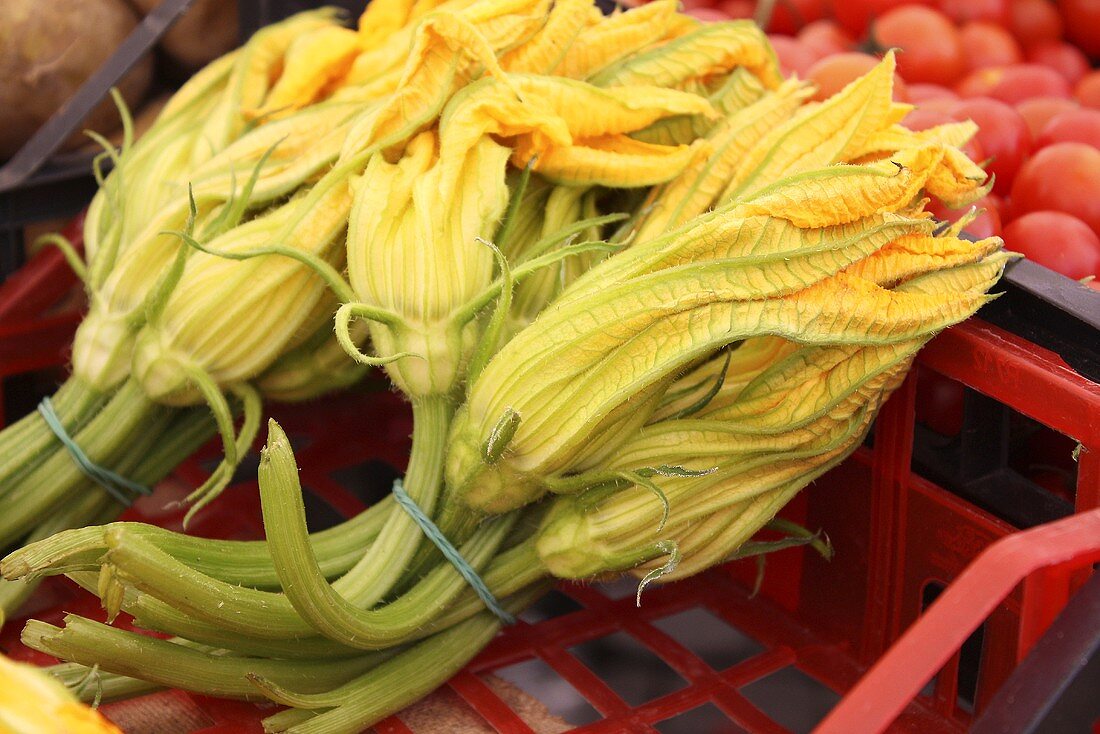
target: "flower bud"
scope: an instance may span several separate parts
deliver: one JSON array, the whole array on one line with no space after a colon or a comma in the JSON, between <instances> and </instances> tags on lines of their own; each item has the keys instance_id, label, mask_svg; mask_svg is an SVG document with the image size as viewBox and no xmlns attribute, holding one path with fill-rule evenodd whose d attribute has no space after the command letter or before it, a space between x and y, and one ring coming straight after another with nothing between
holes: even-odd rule
<instances>
[{"instance_id":1,"label":"flower bud","mask_svg":"<svg viewBox=\"0 0 1100 734\"><path fill-rule=\"evenodd\" d=\"M845 269L908 233L928 233L929 223L882 213L844 224L804 230L785 218L759 215L740 219L733 210L705 216L667 236L629 249L591 270L498 353L470 389L469 398L453 424L446 479L471 506L497 513L533 500L558 479L593 469L647 420L680 372L735 341L770 333L807 344L889 344L923 337L967 316L988 299L978 289L919 294L885 288ZM990 257L982 262L985 288L998 276L1004 263ZM790 215L784 197L773 213Z\"/></svg>"},{"instance_id":2,"label":"flower bud","mask_svg":"<svg viewBox=\"0 0 1100 734\"><path fill-rule=\"evenodd\" d=\"M178 405L192 404L201 398L192 381L194 370L206 372L219 386L248 381L268 368L279 356L295 346L316 325L319 308L332 313L325 282L307 265L282 255L270 254L238 260L199 251L188 258L183 273L160 313L142 329L135 346L133 372L148 395L159 402ZM227 254L246 253L275 241L339 267L343 264L345 227L351 203L350 186L346 179L315 200L310 197L298 197L269 213L240 225L208 244L212 252Z\"/></svg>"}]
</instances>

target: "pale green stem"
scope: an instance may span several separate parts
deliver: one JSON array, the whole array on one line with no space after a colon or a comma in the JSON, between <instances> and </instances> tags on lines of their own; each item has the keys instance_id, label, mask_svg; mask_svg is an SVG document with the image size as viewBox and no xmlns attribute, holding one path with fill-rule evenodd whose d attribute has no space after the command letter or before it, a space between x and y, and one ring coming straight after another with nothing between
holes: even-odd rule
<instances>
[{"instance_id":1,"label":"pale green stem","mask_svg":"<svg viewBox=\"0 0 1100 734\"><path fill-rule=\"evenodd\" d=\"M265 526L272 555L287 597L298 613L321 634L345 645L372 649L406 638L428 623L467 587L456 570L447 564L438 565L408 593L377 609L365 610L351 604L327 583L310 552L297 465L286 435L275 422L270 421L267 445L258 471ZM485 523L464 547L463 556L477 572L488 562L507 536L517 518L514 514Z\"/></svg>"},{"instance_id":2,"label":"pale green stem","mask_svg":"<svg viewBox=\"0 0 1100 734\"><path fill-rule=\"evenodd\" d=\"M41 415L36 410L0 432L0 494L7 493L20 476L28 472L55 453L64 449ZM78 379L72 378L62 384L53 397L52 402L59 419L70 433L77 431L97 412L109 396L91 389Z\"/></svg>"},{"instance_id":3,"label":"pale green stem","mask_svg":"<svg viewBox=\"0 0 1100 734\"><path fill-rule=\"evenodd\" d=\"M490 613L483 612L462 623L429 638L380 665L373 670L329 692L317 695L324 702L321 707L336 705L329 710L282 730L299 734L355 734L428 694L463 668L499 631L502 622ZM293 693L255 676L252 681L272 699L314 706L311 696ZM546 587L540 584L505 600L505 606L511 611L519 611L545 591ZM267 731L279 730L271 727L287 720L273 717L264 721Z\"/></svg>"},{"instance_id":4,"label":"pale green stem","mask_svg":"<svg viewBox=\"0 0 1100 734\"><path fill-rule=\"evenodd\" d=\"M280 685L302 687L315 692L326 691L360 675L399 653L398 649L364 654L353 658L286 661L215 654L167 641L118 629L72 614L65 617L63 629L37 620L29 621L22 634L22 642L33 649L86 666L98 665L102 670L148 681L163 686L188 690L206 695L237 698L260 698L258 691L248 682L249 674L280 681Z\"/></svg>"},{"instance_id":5,"label":"pale green stem","mask_svg":"<svg viewBox=\"0 0 1100 734\"><path fill-rule=\"evenodd\" d=\"M84 427L71 435L74 440L92 460L104 466L116 465L122 456L134 449L133 443L150 434L160 433L160 424L170 419L171 413L151 402L134 381L128 381ZM24 476L0 498L0 546L11 544L28 533L35 524L68 496L75 488L84 484L87 478L67 451L61 448Z\"/></svg>"},{"instance_id":6,"label":"pale green stem","mask_svg":"<svg viewBox=\"0 0 1100 734\"><path fill-rule=\"evenodd\" d=\"M401 578L421 543L427 543L420 529L403 509L394 505L379 536L359 561L340 582L339 593L359 608L369 608L388 595ZM433 515L442 490L444 461L450 424L454 409L451 399L445 396L426 396L413 401L414 424L411 451L404 483L405 491L429 517Z\"/></svg>"},{"instance_id":7,"label":"pale green stem","mask_svg":"<svg viewBox=\"0 0 1100 734\"><path fill-rule=\"evenodd\" d=\"M151 429L116 466L117 470L139 483L151 486L165 477L183 460L209 439L213 431L209 416L203 411L193 409L181 412L160 433ZM114 499L98 489L91 480L86 480L83 485L75 488L72 494L75 498L73 502L52 514L32 532L24 542L38 541L34 545L49 544L57 537L64 537L67 528L78 528L67 533L82 533L87 524L109 521L118 515L123 509ZM24 573L6 573L7 581L0 581L0 624L4 615L9 615L37 588L38 581ZM96 560L102 551L87 559L88 567L98 567ZM18 559L21 549L8 556ZM0 565L7 572L6 565Z\"/></svg>"}]
</instances>

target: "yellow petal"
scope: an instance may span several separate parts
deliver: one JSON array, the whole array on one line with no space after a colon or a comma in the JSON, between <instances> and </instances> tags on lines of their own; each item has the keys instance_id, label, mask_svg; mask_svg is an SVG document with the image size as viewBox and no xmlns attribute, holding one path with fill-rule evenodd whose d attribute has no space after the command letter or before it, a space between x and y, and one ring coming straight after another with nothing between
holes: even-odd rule
<instances>
[{"instance_id":1,"label":"yellow petal","mask_svg":"<svg viewBox=\"0 0 1100 734\"><path fill-rule=\"evenodd\" d=\"M72 693L57 680L35 667L0 656L0 678L5 683L0 688L0 730L8 734L122 734L120 730L96 711L78 702Z\"/></svg>"},{"instance_id":2,"label":"yellow petal","mask_svg":"<svg viewBox=\"0 0 1100 734\"><path fill-rule=\"evenodd\" d=\"M535 97L530 103L546 107L565 120L573 136L589 138L604 135L631 133L642 129L663 118L681 115L702 115L713 118L717 113L707 100L693 94L666 88L642 85L605 89L591 84L557 77L524 76L516 78L515 83L523 98Z\"/></svg>"},{"instance_id":3,"label":"yellow petal","mask_svg":"<svg viewBox=\"0 0 1100 734\"><path fill-rule=\"evenodd\" d=\"M795 82L790 82L774 93L769 94L718 124L707 138L708 148L700 148L700 153L707 153L698 162L685 168L683 173L658 192L638 231L639 241L646 241L700 214L718 203L718 198L728 184L735 169L751 149L765 136L790 117L806 97L807 91Z\"/></svg>"},{"instance_id":4,"label":"yellow petal","mask_svg":"<svg viewBox=\"0 0 1100 734\"><path fill-rule=\"evenodd\" d=\"M502 68L510 72L548 74L555 73L573 43L584 28L591 24L593 6L590 0L557 0L549 13L544 26L529 40L504 54L500 61Z\"/></svg>"},{"instance_id":5,"label":"yellow petal","mask_svg":"<svg viewBox=\"0 0 1100 734\"><path fill-rule=\"evenodd\" d=\"M1000 238L994 237L975 242L954 237L914 234L899 238L868 257L846 269L848 273L886 287L892 287L896 284L931 271L951 268L978 261L996 252L1002 245Z\"/></svg>"},{"instance_id":6,"label":"yellow petal","mask_svg":"<svg viewBox=\"0 0 1100 734\"><path fill-rule=\"evenodd\" d=\"M943 156L943 149L927 146L903 151L890 160L859 166L834 166L793 176L763 190L751 199L735 205L735 211L744 215L765 214L786 219L800 227L819 227L855 221L879 211L898 212L912 202L937 168Z\"/></svg>"},{"instance_id":7,"label":"yellow petal","mask_svg":"<svg viewBox=\"0 0 1100 734\"><path fill-rule=\"evenodd\" d=\"M634 140L624 135L613 135L594 138L583 138L566 147L552 146L538 155L533 168L550 180L574 184L599 185L622 188L648 186L663 182L679 174L691 161L695 154L692 146L661 146ZM532 160L534 153L520 145L513 156L513 164L522 168Z\"/></svg>"},{"instance_id":8,"label":"yellow petal","mask_svg":"<svg viewBox=\"0 0 1100 734\"><path fill-rule=\"evenodd\" d=\"M340 27L325 27L297 37L287 50L283 72L261 107L249 112L253 118L280 111L300 108L318 99L322 93L346 74L359 50L359 38L355 31Z\"/></svg>"},{"instance_id":9,"label":"yellow petal","mask_svg":"<svg viewBox=\"0 0 1100 734\"><path fill-rule=\"evenodd\" d=\"M891 98L895 63L891 52L876 67L821 104L807 106L790 121L775 130L750 151L735 173L723 196L724 200L750 193L777 180L800 172L819 168L848 159L854 151L859 151L869 137L886 126L892 103Z\"/></svg>"},{"instance_id":10,"label":"yellow petal","mask_svg":"<svg viewBox=\"0 0 1100 734\"><path fill-rule=\"evenodd\" d=\"M574 43L570 47L556 73L570 78L581 79L586 78L611 63L665 37L676 14L677 0L656 0L640 7L602 19L582 30Z\"/></svg>"},{"instance_id":11,"label":"yellow petal","mask_svg":"<svg viewBox=\"0 0 1100 734\"><path fill-rule=\"evenodd\" d=\"M667 87L676 87L689 80L710 78L726 74L739 67L745 68L759 78L766 88L774 89L783 81L775 55L763 32L752 21L733 21L705 25L687 34L653 49L639 53L610 66L589 78L595 84L608 87L636 84L648 84Z\"/></svg>"},{"instance_id":12,"label":"yellow petal","mask_svg":"<svg viewBox=\"0 0 1100 734\"><path fill-rule=\"evenodd\" d=\"M949 208L960 208L970 204L989 193L993 185L993 179L982 169L957 148L945 147L941 161L933 170L926 185L928 192L937 197Z\"/></svg>"}]
</instances>

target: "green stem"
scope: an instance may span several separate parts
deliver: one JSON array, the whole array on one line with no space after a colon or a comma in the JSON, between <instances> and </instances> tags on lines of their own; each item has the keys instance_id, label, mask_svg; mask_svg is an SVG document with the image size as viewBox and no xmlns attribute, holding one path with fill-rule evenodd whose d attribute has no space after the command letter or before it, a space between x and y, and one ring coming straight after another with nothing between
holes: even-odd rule
<instances>
[{"instance_id":1,"label":"green stem","mask_svg":"<svg viewBox=\"0 0 1100 734\"><path fill-rule=\"evenodd\" d=\"M123 599L122 608L133 617L136 625L142 628L175 636L213 647L232 650L235 654L283 659L324 658L337 659L362 655L362 650L346 647L321 637L305 637L281 640L264 639L227 630L204 622L154 597L129 590ZM76 571L66 575L89 593L97 594L99 574L94 572Z\"/></svg>"},{"instance_id":2,"label":"green stem","mask_svg":"<svg viewBox=\"0 0 1100 734\"><path fill-rule=\"evenodd\" d=\"M326 707L336 706L304 721L297 717L294 723L286 729L286 718L279 714L264 721L266 731L285 731L300 734L355 734L428 694L464 667L499 631L502 622L489 612L483 612L462 623L429 638L380 665L375 669L329 692L312 696L294 693L256 676L251 677L257 688L277 701L297 705ZM505 600L505 606L511 611L519 611L547 589L541 584Z\"/></svg>"},{"instance_id":3,"label":"green stem","mask_svg":"<svg viewBox=\"0 0 1100 734\"><path fill-rule=\"evenodd\" d=\"M152 485L161 480L185 458L207 441L212 432L209 417L199 410L188 410L166 422L170 414L149 423L147 433L130 446L131 450L116 465L117 470L141 484ZM70 528L69 533L83 533L87 524L108 521L118 515L122 508L91 481L86 479L82 486L75 487L71 495L76 500L48 516L24 541L33 545L52 543L54 537ZM0 581L0 625L37 587L38 581L23 569L21 573L6 574L7 581ZM87 567L97 567L96 559L101 552L86 560ZM20 549L8 557L15 557L17 567ZM164 430L156 430L162 424Z\"/></svg>"},{"instance_id":4,"label":"green stem","mask_svg":"<svg viewBox=\"0 0 1100 734\"><path fill-rule=\"evenodd\" d=\"M24 476L0 498L0 546L10 545L26 534L37 520L45 516L87 479L67 451L62 449L52 453L49 458ZM123 385L102 410L81 429L72 434L75 441L93 461L106 466L116 465L120 458L134 448L133 443L152 432L151 425L168 419L170 415L147 398L135 382L129 381Z\"/></svg>"},{"instance_id":5,"label":"green stem","mask_svg":"<svg viewBox=\"0 0 1100 734\"><path fill-rule=\"evenodd\" d=\"M168 605L194 620L258 639L286 640L310 637L320 630L342 645L364 649L377 649L425 635L431 621L449 600L461 599L468 616L483 608L479 602L470 608L468 597L477 598L449 563L441 563L403 596L375 610L357 610L319 576L308 582L280 566L287 564L303 565L302 558L288 555L281 541L270 544L285 585L293 590L293 602L310 607L305 620L285 594L233 586L202 575L176 561L141 538L116 527L105 536L109 550L105 558L122 582ZM488 562L507 534L515 517L488 525L461 548L464 555L479 568ZM322 609L323 604L340 604L340 612ZM500 583L499 575L486 577ZM188 636L171 628L167 631Z\"/></svg>"},{"instance_id":6,"label":"green stem","mask_svg":"<svg viewBox=\"0 0 1100 734\"><path fill-rule=\"evenodd\" d=\"M60 512L52 515L32 531L26 542L35 541L49 536L64 529L82 526L99 518L114 505L111 498L100 493L86 493ZM11 580L0 581L0 627L37 588L39 581L31 579Z\"/></svg>"},{"instance_id":7,"label":"green stem","mask_svg":"<svg viewBox=\"0 0 1100 734\"><path fill-rule=\"evenodd\" d=\"M279 589L279 581L266 541L239 541L198 538L142 523L126 522L66 531L13 552L0 565L4 577L11 579L37 575L54 575L78 570L93 571L100 567L100 559L107 549L103 534L112 529L121 528L146 540L159 550L198 572L232 585L266 589ZM310 535L310 544L326 578L332 579L344 574L362 555L362 548L371 543L381 529L393 503L391 499L386 499L344 523Z\"/></svg>"},{"instance_id":8,"label":"green stem","mask_svg":"<svg viewBox=\"0 0 1100 734\"><path fill-rule=\"evenodd\" d=\"M156 691L160 687L153 683L135 678L93 669L77 663L62 663L47 667L46 672L70 689L85 703L92 702L97 696L103 702L127 698Z\"/></svg>"},{"instance_id":9,"label":"green stem","mask_svg":"<svg viewBox=\"0 0 1100 734\"><path fill-rule=\"evenodd\" d=\"M39 413L34 411L0 432L0 494L7 493L17 480L54 454L65 450ZM54 409L61 421L71 433L80 430L109 397L102 393L91 389L80 380L73 378L63 383L52 398Z\"/></svg>"},{"instance_id":10,"label":"green stem","mask_svg":"<svg viewBox=\"0 0 1100 734\"><path fill-rule=\"evenodd\" d=\"M268 439L258 471L264 518L270 549L287 598L301 616L321 634L345 645L370 649L404 639L425 625L466 588L466 583L455 569L448 564L438 565L408 593L377 609L365 610L350 603L327 583L310 551L297 465L286 435L274 421L270 421ZM462 555L476 570L481 570L508 535L517 518L517 512L484 524L464 547Z\"/></svg>"},{"instance_id":11,"label":"green stem","mask_svg":"<svg viewBox=\"0 0 1100 734\"><path fill-rule=\"evenodd\" d=\"M398 649L366 654L340 660L323 659L290 661L228 656L114 628L70 613L65 617L63 629L37 620L30 620L22 633L22 642L33 649L87 666L97 665L105 671L136 678L167 687L179 688L207 695L236 698L260 698L258 693L245 676L256 675L280 681L279 685L301 687L317 692L328 690L360 675L399 653Z\"/></svg>"},{"instance_id":12,"label":"green stem","mask_svg":"<svg viewBox=\"0 0 1100 734\"><path fill-rule=\"evenodd\" d=\"M339 583L339 593L358 608L368 609L385 597L403 576L421 544L428 542L415 522L402 508L394 505L379 536L359 561ZM429 517L433 515L443 484L443 470L450 424L455 408L449 397L436 395L415 399L413 403L414 425L411 450L404 485L405 491Z\"/></svg>"},{"instance_id":13,"label":"green stem","mask_svg":"<svg viewBox=\"0 0 1100 734\"><path fill-rule=\"evenodd\" d=\"M356 649L315 635L314 630L299 616L284 595L233 586L204 577L120 528L112 535L110 559L120 579L134 588L123 598L122 609L133 615L139 625L145 628L252 655L295 658L328 656L345 657L357 654ZM496 598L504 597L546 576L531 538L499 554L481 576ZM485 605L472 589L464 587L448 609L440 609L429 597L439 577L428 578L424 587L405 596L420 602L403 601L405 609L420 604L435 609L438 618L405 635L376 645L381 647L420 638L464 620L483 610ZM68 573L71 579L95 594L99 574L81 571Z\"/></svg>"}]
</instances>

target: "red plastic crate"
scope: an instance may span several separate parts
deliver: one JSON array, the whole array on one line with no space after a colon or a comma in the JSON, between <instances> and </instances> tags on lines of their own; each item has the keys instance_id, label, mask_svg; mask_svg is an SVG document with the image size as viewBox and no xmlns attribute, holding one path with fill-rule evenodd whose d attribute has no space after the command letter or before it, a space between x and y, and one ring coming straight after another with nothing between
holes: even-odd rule
<instances>
[{"instance_id":1,"label":"red plastic crate","mask_svg":"<svg viewBox=\"0 0 1100 734\"><path fill-rule=\"evenodd\" d=\"M447 685L495 729L508 734L533 731L480 677L525 660L539 659L581 694L600 716L577 732L654 732L660 722L710 703L729 720L715 730L769 734L789 731L746 696L746 687L782 671L796 669L844 697L819 731L963 732L1067 602L1100 554L1100 387L1067 368L1056 356L978 320L942 333L921 355L919 362L1081 442L1075 516L1023 532L911 472L916 384L911 378L883 408L877 420L874 441L800 495L784 514L829 534L837 553L831 562L795 548L770 559L759 596L750 595L757 568L750 562L733 563L684 582L647 590L642 608L635 609L632 595L616 599L598 586L562 584L558 588L579 610L510 628ZM400 468L407 450L410 420L400 400L391 393L363 393L302 406L278 406L274 410L296 443L304 484L342 516L363 509L362 497L337 482L332 473L373 458ZM653 653L685 682L679 689L632 706L570 649L583 642L622 632ZM0 376L61 362L74 314L4 316L5 288L0 288ZM714 668L658 624L660 619L690 610L705 610L757 643L757 653L731 666ZM196 732L261 732L258 719L273 708L170 692L160 694ZM221 537L260 537L262 528L254 481L234 486L195 519L194 533ZM212 444L182 466L152 500L141 500L127 515L178 529L182 513L158 509L202 480L218 449ZM28 604L27 613L56 623L65 610L100 617L96 599L55 578ZM983 622L984 638L972 710L959 704L960 645ZM0 634L0 646L14 656L45 663L48 659L18 646L18 618ZM334 433L359 425L371 443L355 444ZM396 716L374 727L380 733L411 731ZM929 583L947 587L938 600L922 613ZM32 262L43 273L60 272L64 264ZM142 704L125 702L103 707L109 713ZM920 692L934 674L935 685Z\"/></svg>"}]
</instances>

